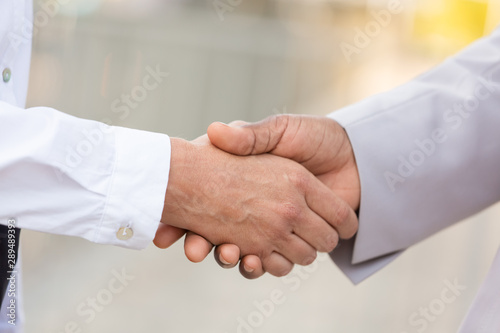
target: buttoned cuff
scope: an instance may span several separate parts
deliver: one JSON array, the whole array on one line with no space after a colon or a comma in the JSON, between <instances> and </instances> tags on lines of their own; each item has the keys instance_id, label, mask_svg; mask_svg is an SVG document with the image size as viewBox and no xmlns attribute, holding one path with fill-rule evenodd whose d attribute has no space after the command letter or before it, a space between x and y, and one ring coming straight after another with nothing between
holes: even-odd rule
<instances>
[{"instance_id":1,"label":"buttoned cuff","mask_svg":"<svg viewBox=\"0 0 500 333\"><path fill-rule=\"evenodd\" d=\"M116 151L112 178L107 197L105 210L94 242L110 244L133 249L142 249L148 246L154 237L162 214L170 166L170 159L171 151L170 140L167 135L117 127L113 127Z\"/></svg>"}]
</instances>

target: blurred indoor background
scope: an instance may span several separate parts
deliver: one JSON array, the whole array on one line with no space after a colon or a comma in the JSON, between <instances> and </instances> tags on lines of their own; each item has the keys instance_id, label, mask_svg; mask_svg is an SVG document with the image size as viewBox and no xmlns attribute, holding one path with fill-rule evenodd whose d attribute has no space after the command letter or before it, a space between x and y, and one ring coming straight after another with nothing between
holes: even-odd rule
<instances>
[{"instance_id":1,"label":"blurred indoor background","mask_svg":"<svg viewBox=\"0 0 500 333\"><path fill-rule=\"evenodd\" d=\"M390 89L425 71L474 40L493 30L500 20L500 0L400 0L401 11L384 18L393 1L377 0L66 0L35 0L35 34L28 105L50 106L75 116L192 139L203 134L210 122L240 119L254 121L276 113L303 113L323 115L376 93ZM498 205L413 247L389 266L358 286L353 286L329 260L319 261L307 268L296 268L288 278L264 277L255 281L244 280L236 270L221 270L211 257L201 264L192 264L185 259L181 241L169 250L158 250L152 245L142 252L93 244L80 239L23 231L26 332L108 332L304 333L418 332L455 332L485 275L500 242L499 209ZM456 280L467 288L458 296L424 324L418 311L437 302L447 282ZM137 90L150 68L168 72L169 76L154 89L124 108L121 97ZM122 269L135 278L109 299L109 281ZM370 35L355 52L346 52L346 44L353 45L367 29ZM88 298L97 298L101 306L89 311ZM280 301L271 308L268 303L277 295Z\"/></svg>"}]
</instances>

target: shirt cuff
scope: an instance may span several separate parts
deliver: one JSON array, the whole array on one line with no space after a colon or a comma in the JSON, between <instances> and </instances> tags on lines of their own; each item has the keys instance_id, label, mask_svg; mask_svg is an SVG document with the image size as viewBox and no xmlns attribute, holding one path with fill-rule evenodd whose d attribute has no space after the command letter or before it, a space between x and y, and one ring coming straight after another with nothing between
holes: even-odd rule
<instances>
[{"instance_id":1,"label":"shirt cuff","mask_svg":"<svg viewBox=\"0 0 500 333\"><path fill-rule=\"evenodd\" d=\"M115 137L115 159L112 178L107 198L105 210L94 241L98 243L104 243L134 249L142 249L148 246L154 237L160 221L164 205L164 201L169 175L171 150L170 139L167 135L117 127L112 127Z\"/></svg>"}]
</instances>

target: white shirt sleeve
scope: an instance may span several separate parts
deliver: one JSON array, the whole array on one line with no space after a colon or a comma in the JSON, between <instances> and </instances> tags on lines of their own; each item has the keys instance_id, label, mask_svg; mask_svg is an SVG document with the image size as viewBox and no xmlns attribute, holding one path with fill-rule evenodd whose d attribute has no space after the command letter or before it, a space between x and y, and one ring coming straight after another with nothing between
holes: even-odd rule
<instances>
[{"instance_id":1,"label":"white shirt sleeve","mask_svg":"<svg viewBox=\"0 0 500 333\"><path fill-rule=\"evenodd\" d=\"M334 251L331 255L345 273L356 283L377 271L396 257L397 253L456 222L474 214L500 200L500 28L490 36L481 39L429 72L400 87L343 109L330 115L345 128L351 141L357 162L361 181L360 227L355 240L341 244L339 251Z\"/></svg>"},{"instance_id":2,"label":"white shirt sleeve","mask_svg":"<svg viewBox=\"0 0 500 333\"><path fill-rule=\"evenodd\" d=\"M94 121L79 119L49 108L33 108L25 110L0 101L0 223L7 224L8 219L15 218L18 227L52 233L82 237L96 243L109 244L138 249L146 247L153 238L161 218L170 167L170 138L165 135L105 125ZM126 228L128 237L116 237L125 230L119 228Z\"/></svg>"}]
</instances>

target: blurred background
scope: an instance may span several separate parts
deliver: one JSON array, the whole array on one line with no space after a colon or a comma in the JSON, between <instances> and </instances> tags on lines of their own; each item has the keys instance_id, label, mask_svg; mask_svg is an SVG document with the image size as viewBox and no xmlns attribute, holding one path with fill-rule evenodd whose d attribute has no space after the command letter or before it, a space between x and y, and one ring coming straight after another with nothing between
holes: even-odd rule
<instances>
[{"instance_id":1,"label":"blurred background","mask_svg":"<svg viewBox=\"0 0 500 333\"><path fill-rule=\"evenodd\" d=\"M41 0L35 4L35 33L28 106L50 106L75 116L192 139L204 133L210 122L240 119L254 121L276 113L303 113L323 115L376 93L390 89L411 79L492 30L500 21L500 0L393 0L322 0ZM142 252L92 244L80 239L23 231L23 243L26 332L197 332L218 333L241 332L347 332L455 332L485 275L500 243L500 209L497 205L413 247L389 266L358 286L353 286L329 260L323 257L309 267L295 269L288 278L264 277L255 281L244 280L236 269L227 271L218 268L211 257L201 264L191 264L183 256L182 242L163 252L152 245ZM142 81L149 71L157 68L170 74L156 88L141 94ZM440 306L441 291L455 281L466 287L451 303ZM115 275L124 271L129 277L120 292L111 294L109 284ZM431 308L431 317L423 319L421 308ZM133 100L122 99L130 94Z\"/></svg>"}]
</instances>

